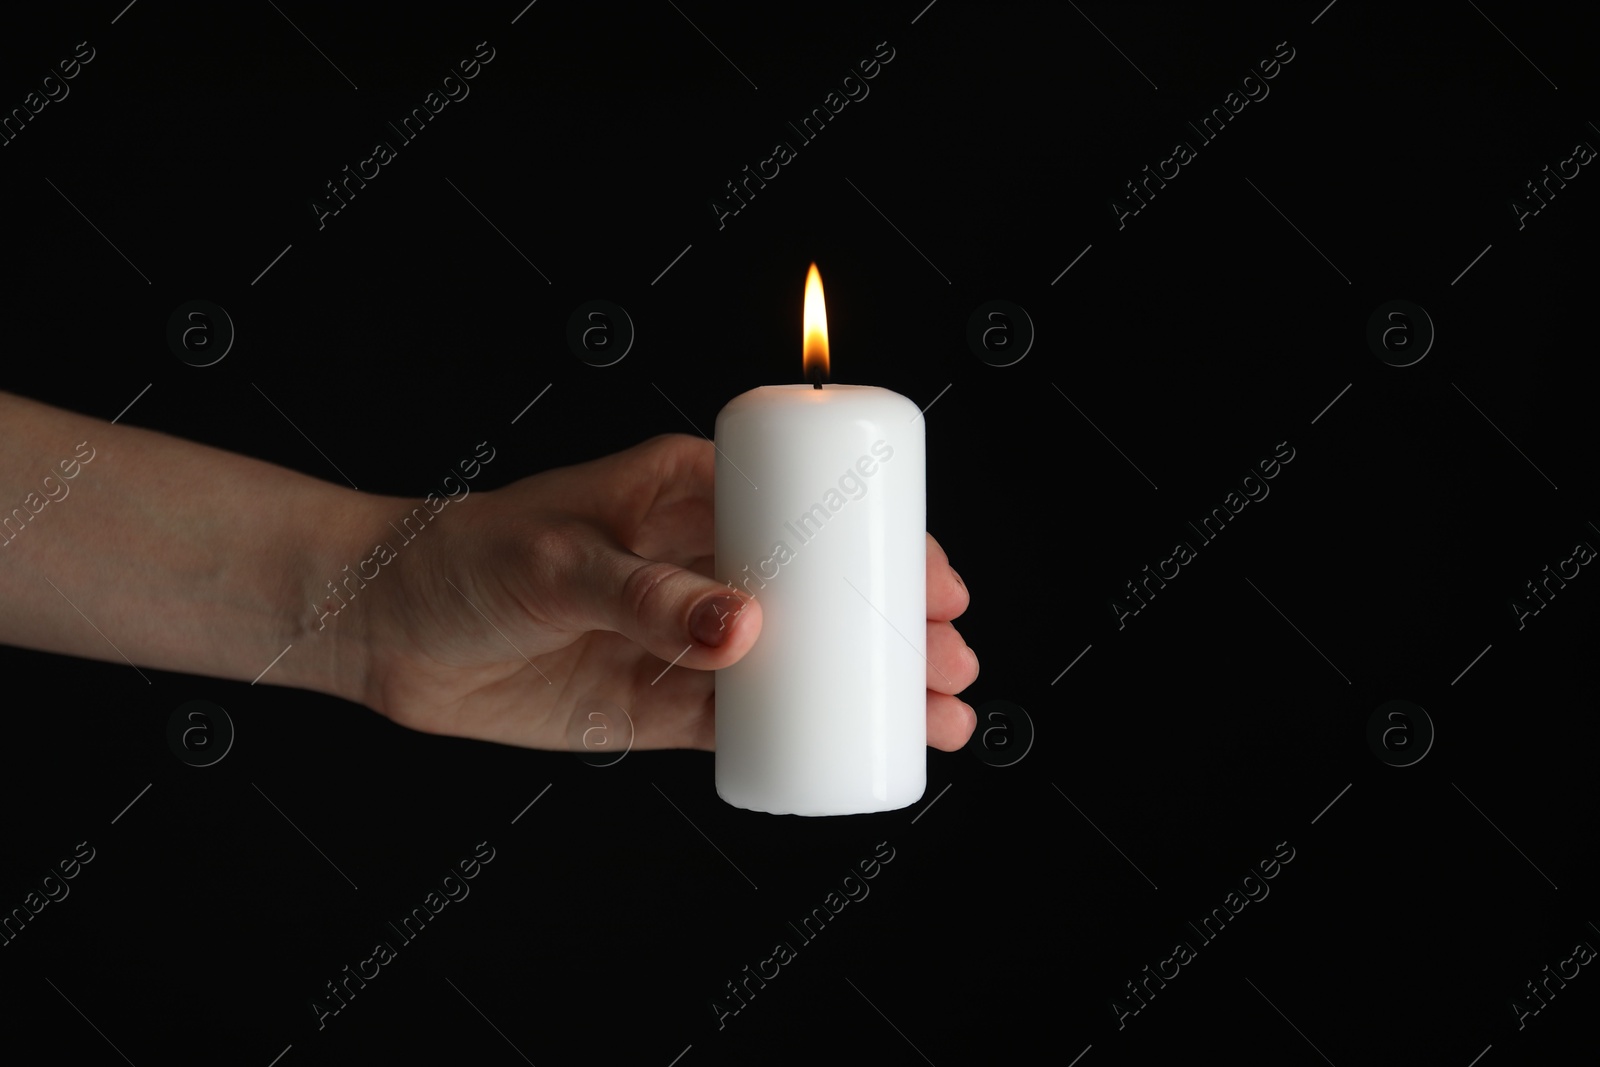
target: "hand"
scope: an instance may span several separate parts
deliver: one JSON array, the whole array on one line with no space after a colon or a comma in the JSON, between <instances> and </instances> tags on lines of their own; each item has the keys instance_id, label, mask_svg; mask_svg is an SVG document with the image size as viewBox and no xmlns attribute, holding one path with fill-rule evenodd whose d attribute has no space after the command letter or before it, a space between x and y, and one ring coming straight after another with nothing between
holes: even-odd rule
<instances>
[{"instance_id":1,"label":"hand","mask_svg":"<svg viewBox=\"0 0 1600 1067\"><path fill-rule=\"evenodd\" d=\"M659 436L615 455L531 476L496 491L480 491L449 507L363 590L351 606L363 621L363 677L350 686L369 707L414 730L544 749L572 749L599 709L619 731L628 729L615 707L626 709L633 728L632 748L715 748L713 670L729 666L751 649L762 625L760 603L713 579L713 445L706 440L675 434ZM930 535L927 546L928 743L947 752L963 747L977 724L973 708L956 698L978 675L978 661L950 623L968 607L969 594ZM407 512L414 502L373 497L372 530Z\"/></svg>"}]
</instances>

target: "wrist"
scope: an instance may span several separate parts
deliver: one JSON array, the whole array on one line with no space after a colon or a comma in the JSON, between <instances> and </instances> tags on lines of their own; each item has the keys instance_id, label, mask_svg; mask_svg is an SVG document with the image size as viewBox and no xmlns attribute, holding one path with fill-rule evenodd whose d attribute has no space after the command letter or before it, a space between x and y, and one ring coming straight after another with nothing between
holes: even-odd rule
<instances>
[{"instance_id":1,"label":"wrist","mask_svg":"<svg viewBox=\"0 0 1600 1067\"><path fill-rule=\"evenodd\" d=\"M286 642L292 648L262 681L317 691L359 704L368 704L371 689L373 616L378 607L373 578L381 585L384 575L374 572L374 548L385 541L386 516L405 512L400 500L324 484L301 511L306 519L294 538L295 547L286 563L288 575L284 605Z\"/></svg>"}]
</instances>

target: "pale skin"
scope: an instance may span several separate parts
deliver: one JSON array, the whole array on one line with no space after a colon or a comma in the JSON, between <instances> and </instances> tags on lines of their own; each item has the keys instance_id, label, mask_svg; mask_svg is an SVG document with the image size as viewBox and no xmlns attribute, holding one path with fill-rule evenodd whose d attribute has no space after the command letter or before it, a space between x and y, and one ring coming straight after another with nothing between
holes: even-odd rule
<instances>
[{"instance_id":1,"label":"pale skin","mask_svg":"<svg viewBox=\"0 0 1600 1067\"><path fill-rule=\"evenodd\" d=\"M391 527L423 502L360 492L229 452L134 427L113 424L0 393L0 524L0 589L0 643L157 669L314 690L362 704L414 730L540 749L571 749L597 707L626 709L634 750L715 747L713 671L736 663L760 637L761 604L712 579L714 446L702 438L669 433L597 460L531 475L492 491L476 489L443 507L415 540L406 545ZM957 696L978 677L978 660L951 623L968 608L969 594L932 535L927 536L927 744L949 752L964 746L977 726L974 710ZM359 567L382 541L397 547L389 563ZM331 594L326 586L359 571L367 580Z\"/></svg>"}]
</instances>

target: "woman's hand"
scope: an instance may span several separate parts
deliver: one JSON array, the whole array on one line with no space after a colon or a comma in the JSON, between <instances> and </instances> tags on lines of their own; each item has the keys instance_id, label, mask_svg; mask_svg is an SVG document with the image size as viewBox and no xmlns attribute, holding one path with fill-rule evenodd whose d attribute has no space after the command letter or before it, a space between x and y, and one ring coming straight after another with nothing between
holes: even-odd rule
<instances>
[{"instance_id":1,"label":"woman's hand","mask_svg":"<svg viewBox=\"0 0 1600 1067\"><path fill-rule=\"evenodd\" d=\"M362 677L344 688L398 723L417 730L543 749L575 749L596 720L626 710L633 749L715 748L713 671L731 665L752 648L761 628L760 603L712 579L714 447L706 440L677 434L659 436L615 455L534 475L495 491L479 491L445 510L373 578L350 605L363 635ZM966 610L969 594L930 535L927 554L928 744L949 752L964 746L976 726L975 712L955 696L978 676L978 660L949 622ZM408 513L413 501L371 497L373 529Z\"/></svg>"}]
</instances>

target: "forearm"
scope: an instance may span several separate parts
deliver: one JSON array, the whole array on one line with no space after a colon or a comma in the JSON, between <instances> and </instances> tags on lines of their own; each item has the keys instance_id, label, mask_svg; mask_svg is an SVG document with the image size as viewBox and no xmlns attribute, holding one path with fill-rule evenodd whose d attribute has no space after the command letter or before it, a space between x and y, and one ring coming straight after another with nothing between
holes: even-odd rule
<instances>
[{"instance_id":1,"label":"forearm","mask_svg":"<svg viewBox=\"0 0 1600 1067\"><path fill-rule=\"evenodd\" d=\"M315 606L327 598L325 582L335 578L368 538L377 499L263 462L150 431L112 424L0 393L0 643L96 659L247 681L254 680L291 645L260 681L360 698L366 681L360 618L318 628Z\"/></svg>"}]
</instances>

